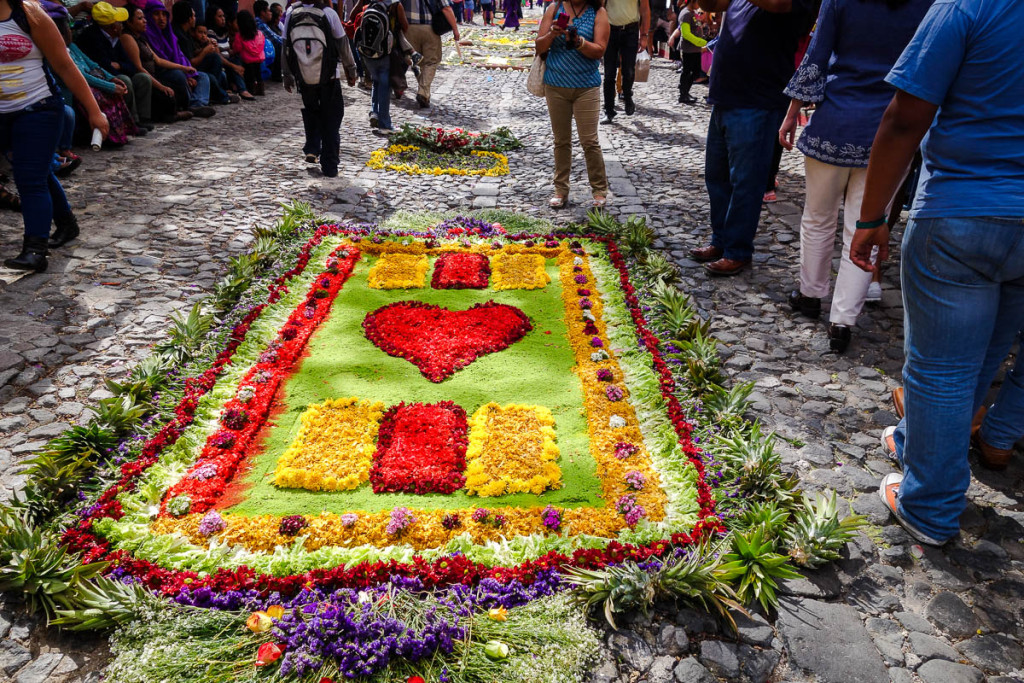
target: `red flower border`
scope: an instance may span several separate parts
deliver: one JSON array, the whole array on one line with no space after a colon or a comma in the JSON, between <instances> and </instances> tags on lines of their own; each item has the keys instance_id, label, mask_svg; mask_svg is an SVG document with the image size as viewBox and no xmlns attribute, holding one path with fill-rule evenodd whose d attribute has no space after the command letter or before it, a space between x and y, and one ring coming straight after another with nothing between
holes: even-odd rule
<instances>
[{"instance_id":1,"label":"red flower border","mask_svg":"<svg viewBox=\"0 0 1024 683\"><path fill-rule=\"evenodd\" d=\"M378 445L369 477L374 493L392 492L413 493L451 493L463 487L466 478L462 474L466 465L465 457L468 444L468 425L465 409L450 401L433 404L400 404L390 407L384 414L378 434ZM401 447L401 451L391 451L396 438Z\"/></svg>"},{"instance_id":2,"label":"red flower border","mask_svg":"<svg viewBox=\"0 0 1024 683\"><path fill-rule=\"evenodd\" d=\"M393 561L364 562L348 567L316 570L283 577L260 574L245 566L234 570L221 569L202 577L196 572L167 569L146 560L136 559L124 550L111 550L109 542L92 532L93 521L107 517L118 519L123 515L117 494L135 489L138 477L158 459L158 454L177 439L193 419L198 400L209 391L265 305L256 306L231 333L228 344L205 373L185 381L185 393L175 412L175 417L144 445L140 458L121 467L122 478L102 495L87 517L64 533L62 541L70 551L82 553L83 564L106 559L122 576L129 576L151 589L169 596L187 590L205 589L217 592L248 590L292 596L304 588L318 586L327 589L367 587L390 581L392 576L417 577L428 587L458 584L472 585L485 578L531 584L537 571L566 566L596 568L628 561L637 562L664 555L674 547L688 545L708 536L726 531L715 511L715 503L700 452L692 443L690 426L680 403L673 393L676 383L660 352L658 339L648 328L629 277L627 266L614 241L604 236L590 235L524 233L505 236L512 241L580 237L605 244L612 264L618 270L627 306L637 328L640 344L650 352L670 418L684 452L697 472L698 521L691 533L675 533L670 539L639 546L612 541L603 549L579 549L568 555L554 551L513 567L488 567L458 554L428 561L417 555L410 564ZM270 287L270 304L278 300L287 280L305 270L311 251L328 235L345 234L357 243L370 231L323 224L300 251L296 266L276 279ZM394 236L424 237L415 233L401 232Z\"/></svg>"},{"instance_id":3,"label":"red flower border","mask_svg":"<svg viewBox=\"0 0 1024 683\"><path fill-rule=\"evenodd\" d=\"M491 272L489 260L486 255L473 253L447 253L440 256L436 259L431 284L433 289L487 289Z\"/></svg>"}]
</instances>

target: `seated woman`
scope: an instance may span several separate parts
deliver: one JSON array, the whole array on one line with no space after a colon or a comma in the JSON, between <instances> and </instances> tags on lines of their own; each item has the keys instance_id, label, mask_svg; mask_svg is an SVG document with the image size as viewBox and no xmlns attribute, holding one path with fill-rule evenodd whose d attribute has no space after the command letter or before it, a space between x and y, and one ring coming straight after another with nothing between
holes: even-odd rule
<instances>
[{"instance_id":1,"label":"seated woman","mask_svg":"<svg viewBox=\"0 0 1024 683\"><path fill-rule=\"evenodd\" d=\"M195 30L197 26L195 11L188 0L178 0L171 7L172 31L180 49L193 67L209 76L210 84L210 103L218 104L237 103L240 99L227 93L227 80L220 56L215 46L209 44L199 45L195 38Z\"/></svg>"},{"instance_id":2,"label":"seated woman","mask_svg":"<svg viewBox=\"0 0 1024 683\"><path fill-rule=\"evenodd\" d=\"M234 16L232 16L230 22L224 9L216 7L207 13L210 21L207 31L210 40L215 43L220 54L223 67L226 74L229 90L240 95L241 99L251 101L256 99L247 89L244 78L244 68L239 60L233 58L231 51L231 42L238 29L232 30L233 26Z\"/></svg>"},{"instance_id":3,"label":"seated woman","mask_svg":"<svg viewBox=\"0 0 1024 683\"><path fill-rule=\"evenodd\" d=\"M180 48L170 25L170 14L161 0L147 0L144 10L146 21L145 37L154 54L157 80L173 89L180 108L189 110L196 116L203 118L215 116L215 111L210 105L210 79L208 75L195 69Z\"/></svg>"},{"instance_id":4,"label":"seated woman","mask_svg":"<svg viewBox=\"0 0 1024 683\"><path fill-rule=\"evenodd\" d=\"M100 109L106 116L111 130L107 139L112 145L122 145L130 142L132 137L145 134L145 129L138 128L125 100L128 90L124 83L102 68L82 52L80 48L71 42L71 32L69 23L65 18L56 22L68 48L72 61L85 78ZM71 96L66 96L65 101L69 100Z\"/></svg>"},{"instance_id":5,"label":"seated woman","mask_svg":"<svg viewBox=\"0 0 1024 683\"><path fill-rule=\"evenodd\" d=\"M179 108L176 103L175 91L158 80L155 75L157 70L156 57L146 38L146 19L142 9L133 7L125 24L125 29L119 39L122 47L129 60L139 74L145 74L152 80L151 111L152 120L166 122L187 120L192 118L192 113L185 107Z\"/></svg>"}]
</instances>

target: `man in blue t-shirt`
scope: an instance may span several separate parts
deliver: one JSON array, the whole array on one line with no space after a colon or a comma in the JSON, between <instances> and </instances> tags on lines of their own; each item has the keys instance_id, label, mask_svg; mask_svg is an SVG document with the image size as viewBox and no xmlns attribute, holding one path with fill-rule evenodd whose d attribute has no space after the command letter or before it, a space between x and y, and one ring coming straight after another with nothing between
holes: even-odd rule
<instances>
[{"instance_id":1,"label":"man in blue t-shirt","mask_svg":"<svg viewBox=\"0 0 1024 683\"><path fill-rule=\"evenodd\" d=\"M858 229L851 246L851 259L864 270L871 270L871 247L880 247L879 263L885 260L888 238L884 211L920 143L923 157L921 180L902 245L902 284L906 319L905 416L893 433L883 433L883 444L900 462L904 473L885 476L879 494L900 523L920 542L939 545L957 536L970 480L969 443L973 439L983 465L996 470L1007 467L1015 442L1024 436L1024 360L1008 374L995 401L972 436L972 417L983 404L991 383L1024 323L1024 54L1019 31L1024 24L1024 3L1014 0L937 0L886 80L898 90L884 117L873 143Z\"/></svg>"},{"instance_id":2,"label":"man in blue t-shirt","mask_svg":"<svg viewBox=\"0 0 1024 683\"><path fill-rule=\"evenodd\" d=\"M709 196L712 236L710 245L689 251L691 258L702 263L709 274L725 276L738 274L750 264L754 249L753 242L760 216L763 194L770 175L777 131L785 116L788 101L783 91L795 70L795 57L800 38L810 30L814 17L814 0L699 0L699 6L706 12L724 12L725 16L713 57L708 101L713 105L707 138L705 176Z\"/></svg>"}]
</instances>

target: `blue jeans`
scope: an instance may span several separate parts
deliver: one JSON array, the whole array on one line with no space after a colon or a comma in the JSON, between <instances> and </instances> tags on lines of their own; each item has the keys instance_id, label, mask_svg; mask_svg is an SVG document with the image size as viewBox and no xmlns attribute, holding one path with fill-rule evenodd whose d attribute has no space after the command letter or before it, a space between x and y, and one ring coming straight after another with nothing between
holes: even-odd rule
<instances>
[{"instance_id":1,"label":"blue jeans","mask_svg":"<svg viewBox=\"0 0 1024 683\"><path fill-rule=\"evenodd\" d=\"M21 199L25 236L44 239L49 237L51 223L55 215L63 217L73 214L59 181L53 173L51 162L57 143L65 113L63 103L59 96L53 96L17 112L0 114L0 151L9 152L15 184Z\"/></svg>"},{"instance_id":2,"label":"blue jeans","mask_svg":"<svg viewBox=\"0 0 1024 683\"><path fill-rule=\"evenodd\" d=\"M189 89L187 82L188 77L183 71L176 69L158 69L155 76L165 85L173 89L180 104L187 98L187 109L193 109L210 104L210 80L207 74L199 72L192 76L196 81L196 87Z\"/></svg>"},{"instance_id":3,"label":"blue jeans","mask_svg":"<svg viewBox=\"0 0 1024 683\"><path fill-rule=\"evenodd\" d=\"M705 179L710 201L710 215L712 230L712 245L723 250L724 258L742 261L751 260L754 249L753 243L759 221L765 185L771 170L774 143L786 110L736 109L724 109L715 105L712 110L706 146Z\"/></svg>"},{"instance_id":4,"label":"blue jeans","mask_svg":"<svg viewBox=\"0 0 1024 683\"><path fill-rule=\"evenodd\" d=\"M904 477L899 493L899 511L915 526L936 540L948 540L959 532L958 520L965 507L970 471L967 457L972 417L981 404L998 369L1024 325L1024 218L931 218L910 221L903 240L901 275L905 313L905 364L903 373L906 413L896 432L897 456L903 465ZM1024 364L1019 358L1016 367L1008 376L982 426L981 436L989 445L1007 450L1024 434Z\"/></svg>"},{"instance_id":5,"label":"blue jeans","mask_svg":"<svg viewBox=\"0 0 1024 683\"><path fill-rule=\"evenodd\" d=\"M377 115L380 128L392 128L390 113L390 57L386 56L378 59L373 59L362 56L363 64L372 81L371 104L371 111Z\"/></svg>"}]
</instances>

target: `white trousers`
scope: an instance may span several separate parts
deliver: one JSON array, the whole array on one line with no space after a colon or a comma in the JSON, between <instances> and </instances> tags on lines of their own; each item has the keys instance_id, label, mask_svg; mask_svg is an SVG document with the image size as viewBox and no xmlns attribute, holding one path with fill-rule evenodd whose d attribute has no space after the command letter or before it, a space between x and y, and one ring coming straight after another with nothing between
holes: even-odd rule
<instances>
[{"instance_id":1,"label":"white trousers","mask_svg":"<svg viewBox=\"0 0 1024 683\"><path fill-rule=\"evenodd\" d=\"M829 317L831 323L852 326L863 307L872 274L857 267L849 258L850 246L855 231L865 187L866 169L835 166L805 156L806 196L800 234L800 293L807 297L824 298L829 294L835 236L840 205L845 195L842 255Z\"/></svg>"}]
</instances>

